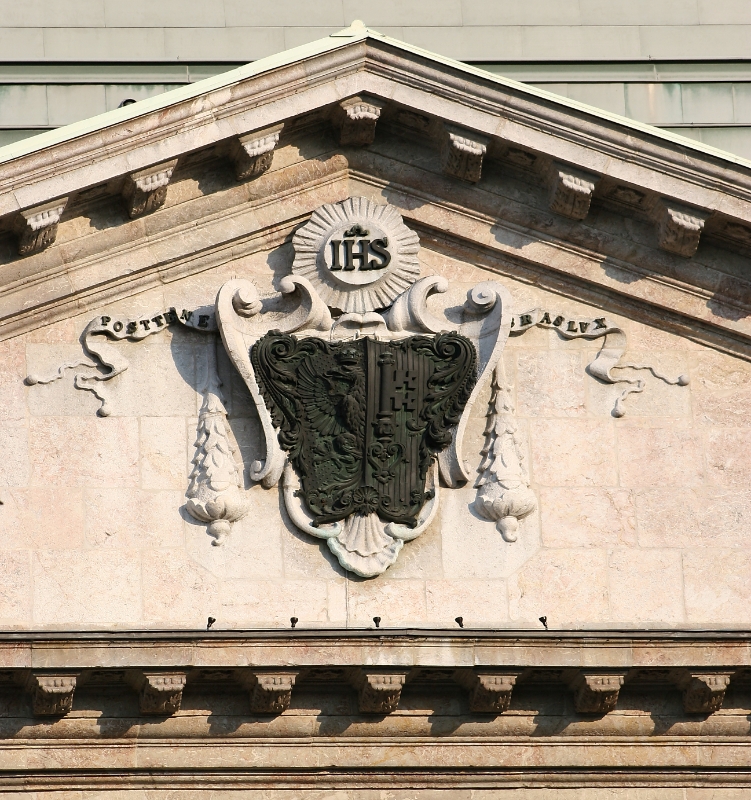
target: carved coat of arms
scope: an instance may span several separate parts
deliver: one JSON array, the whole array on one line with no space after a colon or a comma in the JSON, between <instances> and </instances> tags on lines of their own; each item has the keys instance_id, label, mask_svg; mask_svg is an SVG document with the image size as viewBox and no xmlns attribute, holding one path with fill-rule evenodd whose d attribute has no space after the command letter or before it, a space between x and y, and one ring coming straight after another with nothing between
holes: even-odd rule
<instances>
[{"instance_id":1,"label":"carved coat of arms","mask_svg":"<svg viewBox=\"0 0 751 800\"><path fill-rule=\"evenodd\" d=\"M317 209L293 237L295 255L291 273L280 281L281 296L261 298L251 280L231 279L220 288L215 304L192 311L173 307L134 320L97 315L82 333L87 358L63 364L50 376L28 375L29 385L58 381L67 369L78 369L73 386L96 394L102 417L111 413L106 384L128 368L128 360L111 342L139 341L179 324L207 336L207 377L185 510L205 524L219 546L235 522L253 511L252 493L244 489L243 466L229 430L216 363L217 332L255 402L263 432L264 457L248 465L248 477L268 488L281 484L285 508L294 526L325 541L344 568L367 578L380 574L395 562L404 544L426 531L438 513L441 487L453 488L468 482L473 471L462 455L462 441L469 414L480 393L490 384L490 400L474 507L477 514L494 522L506 542L516 541L520 521L536 509L536 498L529 486L501 355L508 336L539 326L556 330L563 338L603 339L603 346L587 369L603 382L626 384L611 413L622 417L626 396L644 391L644 380L614 373L615 369L648 370L669 384L687 385L689 377L668 378L647 365L624 362L626 334L603 317L586 320L535 309L513 316L509 292L494 280L478 284L469 293L462 309L453 308L451 318L429 312L428 297L448 290L448 280L437 275L420 278L419 241L394 208L356 197Z\"/></svg>"},{"instance_id":2,"label":"carved coat of arms","mask_svg":"<svg viewBox=\"0 0 751 800\"><path fill-rule=\"evenodd\" d=\"M251 476L269 486L282 479L286 508L295 526L326 541L344 568L366 577L380 574L395 561L405 541L418 537L436 517L439 500L439 470L449 487L465 483L469 477L461 455L461 435L480 382L499 357L505 336L500 325L503 288L493 283L482 284L469 296L466 321L458 325L432 317L427 308L428 295L447 290L447 282L439 276L419 279L418 240L393 207L377 205L360 197L322 207L295 233L293 275L282 280L282 292L301 294L299 312L271 324L250 282L233 281L223 287L217 300L217 320L227 349L251 389L266 433L267 459L251 467Z\"/></svg>"},{"instance_id":3,"label":"carved coat of arms","mask_svg":"<svg viewBox=\"0 0 751 800\"><path fill-rule=\"evenodd\" d=\"M282 445L301 481L300 493L317 526L357 516L349 525L357 539L361 530L374 539L369 548L393 547L394 537L378 535L382 521L414 530L425 503L434 498L435 488L426 488L427 476L437 454L451 443L452 428L457 425L476 381L476 356L473 344L455 332L383 342L368 336L351 341L327 342L319 338L298 339L272 330L253 346L252 362L261 391Z\"/></svg>"}]
</instances>

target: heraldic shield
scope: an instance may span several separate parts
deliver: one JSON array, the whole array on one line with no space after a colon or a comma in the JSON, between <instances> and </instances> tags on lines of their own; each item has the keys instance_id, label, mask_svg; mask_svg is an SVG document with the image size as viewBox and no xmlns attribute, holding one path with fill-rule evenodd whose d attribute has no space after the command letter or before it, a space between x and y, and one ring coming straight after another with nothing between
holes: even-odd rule
<instances>
[{"instance_id":1,"label":"heraldic shield","mask_svg":"<svg viewBox=\"0 0 751 800\"><path fill-rule=\"evenodd\" d=\"M376 515L380 520L414 528L423 505L432 498L434 490L425 484L436 454L451 443L453 427L457 424L475 385L477 356L472 342L457 333L410 337L395 341L383 341L368 337L330 343L319 338L302 338L272 330L256 342L250 355L256 378L281 443L302 484L298 494L307 506L316 527L357 515L366 518Z\"/></svg>"}]
</instances>

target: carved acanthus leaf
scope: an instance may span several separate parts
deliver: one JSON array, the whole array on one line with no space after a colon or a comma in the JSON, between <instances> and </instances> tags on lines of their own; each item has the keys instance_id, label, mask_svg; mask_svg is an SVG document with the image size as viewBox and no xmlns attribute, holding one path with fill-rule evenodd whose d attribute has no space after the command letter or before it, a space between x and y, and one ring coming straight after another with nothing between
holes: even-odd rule
<instances>
[{"instance_id":1,"label":"carved acanthus leaf","mask_svg":"<svg viewBox=\"0 0 751 800\"><path fill-rule=\"evenodd\" d=\"M520 672L494 671L482 669L462 669L456 671L454 679L469 691L469 704L471 712L500 714L508 710L513 689Z\"/></svg>"},{"instance_id":2,"label":"carved acanthus leaf","mask_svg":"<svg viewBox=\"0 0 751 800\"><path fill-rule=\"evenodd\" d=\"M176 713L180 709L182 694L186 684L187 676L185 672L179 671L162 672L132 671L128 676L128 681L139 693L139 705L140 713L146 715L161 715L166 716Z\"/></svg>"},{"instance_id":3,"label":"carved acanthus leaf","mask_svg":"<svg viewBox=\"0 0 751 800\"><path fill-rule=\"evenodd\" d=\"M554 162L551 171L551 186L549 202L549 206L552 211L575 220L583 220L587 215L593 195L599 176L578 170L560 162Z\"/></svg>"},{"instance_id":4,"label":"carved acanthus leaf","mask_svg":"<svg viewBox=\"0 0 751 800\"><path fill-rule=\"evenodd\" d=\"M216 364L216 337L212 335L207 342L207 380L202 407L199 416L195 455L192 460L194 466L190 476L186 508L191 515L200 521L209 523L208 533L214 537L212 544L220 546L231 530L231 524L245 516L250 508L250 497L245 491L240 457L230 432L221 386Z\"/></svg>"},{"instance_id":5,"label":"carved acanthus leaf","mask_svg":"<svg viewBox=\"0 0 751 800\"><path fill-rule=\"evenodd\" d=\"M125 180L122 193L128 213L131 218L136 218L155 211L164 205L166 198L167 188L177 163L177 158L170 161L155 165L130 174Z\"/></svg>"},{"instance_id":6,"label":"carved acanthus leaf","mask_svg":"<svg viewBox=\"0 0 751 800\"><path fill-rule=\"evenodd\" d=\"M50 246L55 240L60 219L68 201L67 197L42 205L21 211L15 221L14 229L18 239L18 251L21 256L31 255L40 252Z\"/></svg>"},{"instance_id":7,"label":"carved acanthus leaf","mask_svg":"<svg viewBox=\"0 0 751 800\"><path fill-rule=\"evenodd\" d=\"M590 714L606 714L614 709L617 703L620 690L624 682L625 673L621 672L615 673L588 673L584 671L578 673L571 683L571 688L574 694L574 705L577 713Z\"/></svg>"},{"instance_id":8,"label":"carved acanthus leaf","mask_svg":"<svg viewBox=\"0 0 751 800\"><path fill-rule=\"evenodd\" d=\"M389 714L396 710L408 672L400 670L382 670L364 668L353 671L349 679L358 692L359 709L361 713L376 714Z\"/></svg>"},{"instance_id":9,"label":"carved acanthus leaf","mask_svg":"<svg viewBox=\"0 0 751 800\"><path fill-rule=\"evenodd\" d=\"M236 177L238 181L252 179L261 175L270 168L273 158L273 153L279 142L283 124L280 124L235 138L231 146L230 154L235 166Z\"/></svg>"},{"instance_id":10,"label":"carved acanthus leaf","mask_svg":"<svg viewBox=\"0 0 751 800\"><path fill-rule=\"evenodd\" d=\"M483 457L480 467L480 474L475 485L479 491L474 505L477 511L485 518L496 522L496 526L505 541L514 542L518 539L519 521L533 512L537 506L536 496L530 488L525 466L526 462L522 445L517 435L517 427L510 390L505 375L502 358L498 363L493 374L489 407L485 431L485 443L481 452Z\"/></svg>"},{"instance_id":11,"label":"carved acanthus leaf","mask_svg":"<svg viewBox=\"0 0 751 800\"><path fill-rule=\"evenodd\" d=\"M451 126L445 124L445 134L442 149L442 167L444 172L450 176L474 183L480 180L483 160L489 143L489 139L479 134Z\"/></svg>"},{"instance_id":12,"label":"carved acanthus leaf","mask_svg":"<svg viewBox=\"0 0 751 800\"><path fill-rule=\"evenodd\" d=\"M64 716L72 710L72 703L77 681L76 674L32 674L28 677L26 688L32 697L33 713L38 716Z\"/></svg>"},{"instance_id":13,"label":"carved acanthus leaf","mask_svg":"<svg viewBox=\"0 0 751 800\"><path fill-rule=\"evenodd\" d=\"M710 217L710 213L694 208L688 207L663 199L656 207L659 245L664 250L686 257L691 257L696 253L705 222Z\"/></svg>"},{"instance_id":14,"label":"carved acanthus leaf","mask_svg":"<svg viewBox=\"0 0 751 800\"><path fill-rule=\"evenodd\" d=\"M722 705L727 688L731 678L731 673L702 673L685 671L678 680L677 684L682 693L685 713L696 714L711 714L719 710Z\"/></svg>"},{"instance_id":15,"label":"carved acanthus leaf","mask_svg":"<svg viewBox=\"0 0 751 800\"><path fill-rule=\"evenodd\" d=\"M365 146L374 143L376 125L380 117L384 102L368 96L351 97L341 102L334 114L334 124L336 128L340 144L344 146Z\"/></svg>"},{"instance_id":16,"label":"carved acanthus leaf","mask_svg":"<svg viewBox=\"0 0 751 800\"><path fill-rule=\"evenodd\" d=\"M268 714L280 714L289 708L293 689L299 670L248 670L237 671L237 680L249 691L251 711L255 713Z\"/></svg>"}]
</instances>

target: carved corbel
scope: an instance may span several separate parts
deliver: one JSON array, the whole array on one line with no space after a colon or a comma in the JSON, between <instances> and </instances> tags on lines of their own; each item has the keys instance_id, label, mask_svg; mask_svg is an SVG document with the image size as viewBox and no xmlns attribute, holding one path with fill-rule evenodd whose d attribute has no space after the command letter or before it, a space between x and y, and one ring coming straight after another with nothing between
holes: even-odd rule
<instances>
[{"instance_id":1,"label":"carved corbel","mask_svg":"<svg viewBox=\"0 0 751 800\"><path fill-rule=\"evenodd\" d=\"M490 139L479 134L445 124L445 134L442 146L442 170L449 175L473 183L480 181L483 161Z\"/></svg>"},{"instance_id":2,"label":"carved corbel","mask_svg":"<svg viewBox=\"0 0 751 800\"><path fill-rule=\"evenodd\" d=\"M158 672L151 672L133 671L128 676L129 682L134 689L139 692L139 705L140 713L144 715L159 715L166 716L176 713L180 709L182 694L186 684L187 676L184 671Z\"/></svg>"},{"instance_id":3,"label":"carved corbel","mask_svg":"<svg viewBox=\"0 0 751 800\"><path fill-rule=\"evenodd\" d=\"M18 254L24 256L39 253L55 242L59 221L68 201L67 196L50 203L21 211L14 224L14 230L18 238Z\"/></svg>"},{"instance_id":4,"label":"carved corbel","mask_svg":"<svg viewBox=\"0 0 751 800\"><path fill-rule=\"evenodd\" d=\"M340 145L365 146L373 143L375 136L375 131L384 103L371 97L362 96L350 98L341 102L335 111L333 119Z\"/></svg>"},{"instance_id":5,"label":"carved corbel","mask_svg":"<svg viewBox=\"0 0 751 800\"><path fill-rule=\"evenodd\" d=\"M508 710L513 689L519 673L517 672L463 669L457 671L454 677L457 682L469 691L469 704L471 712L500 714Z\"/></svg>"},{"instance_id":6,"label":"carved corbel","mask_svg":"<svg viewBox=\"0 0 751 800\"><path fill-rule=\"evenodd\" d=\"M350 682L358 690L359 709L361 713L374 714L389 714L397 709L402 689L406 681L407 671L378 669L364 669L355 670L350 677Z\"/></svg>"},{"instance_id":7,"label":"carved corbel","mask_svg":"<svg viewBox=\"0 0 751 800\"><path fill-rule=\"evenodd\" d=\"M694 255L698 247L700 238L704 225L710 214L699 209L688 207L662 199L656 207L656 219L658 227L658 239L660 248L684 257L690 257Z\"/></svg>"},{"instance_id":8,"label":"carved corbel","mask_svg":"<svg viewBox=\"0 0 751 800\"><path fill-rule=\"evenodd\" d=\"M551 169L550 180L551 185L549 201L549 206L552 211L575 220L582 220L587 216L594 191L600 177L590 173L575 169L565 164L558 162L554 162Z\"/></svg>"},{"instance_id":9,"label":"carved corbel","mask_svg":"<svg viewBox=\"0 0 751 800\"><path fill-rule=\"evenodd\" d=\"M255 713L266 714L280 714L289 708L293 688L299 671L293 670L286 671L282 670L266 671L242 670L238 672L238 681L249 690L251 711Z\"/></svg>"},{"instance_id":10,"label":"carved corbel","mask_svg":"<svg viewBox=\"0 0 751 800\"><path fill-rule=\"evenodd\" d=\"M624 673L595 673L579 672L570 684L574 694L574 705L577 713L586 714L606 714L614 709L617 703L620 689L624 682Z\"/></svg>"},{"instance_id":11,"label":"carved corbel","mask_svg":"<svg viewBox=\"0 0 751 800\"><path fill-rule=\"evenodd\" d=\"M167 188L177 163L177 158L170 161L155 165L133 173L127 176L123 187L122 194L130 218L136 218L154 212L163 206L166 199Z\"/></svg>"},{"instance_id":12,"label":"carved corbel","mask_svg":"<svg viewBox=\"0 0 751 800\"><path fill-rule=\"evenodd\" d=\"M731 673L697 673L686 671L678 678L677 687L682 691L684 711L688 714L711 714L717 711L722 705L727 687L731 677Z\"/></svg>"},{"instance_id":13,"label":"carved corbel","mask_svg":"<svg viewBox=\"0 0 751 800\"><path fill-rule=\"evenodd\" d=\"M32 674L27 677L26 689L31 695L32 699L33 713L38 716L64 716L72 710L72 705L77 679L75 674Z\"/></svg>"},{"instance_id":14,"label":"carved corbel","mask_svg":"<svg viewBox=\"0 0 751 800\"><path fill-rule=\"evenodd\" d=\"M238 137L232 143L230 154L235 166L237 181L252 179L260 176L270 168L273 158L273 153L279 142L283 124L279 124L274 126Z\"/></svg>"}]
</instances>

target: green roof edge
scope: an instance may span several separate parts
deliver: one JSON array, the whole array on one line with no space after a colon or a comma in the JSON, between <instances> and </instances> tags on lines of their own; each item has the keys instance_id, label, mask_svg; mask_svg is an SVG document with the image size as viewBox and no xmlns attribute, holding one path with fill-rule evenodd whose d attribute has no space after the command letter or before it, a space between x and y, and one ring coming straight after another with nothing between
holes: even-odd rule
<instances>
[{"instance_id":1,"label":"green roof edge","mask_svg":"<svg viewBox=\"0 0 751 800\"><path fill-rule=\"evenodd\" d=\"M76 138L167 107L231 85L268 71L310 58L369 38L376 39L402 50L445 65L469 75L548 101L565 108L570 108L680 146L751 169L751 161L687 137L621 116L485 70L423 49L379 33L356 21L351 26L322 39L271 55L221 74L171 90L144 100L0 147L0 165Z\"/></svg>"}]
</instances>

